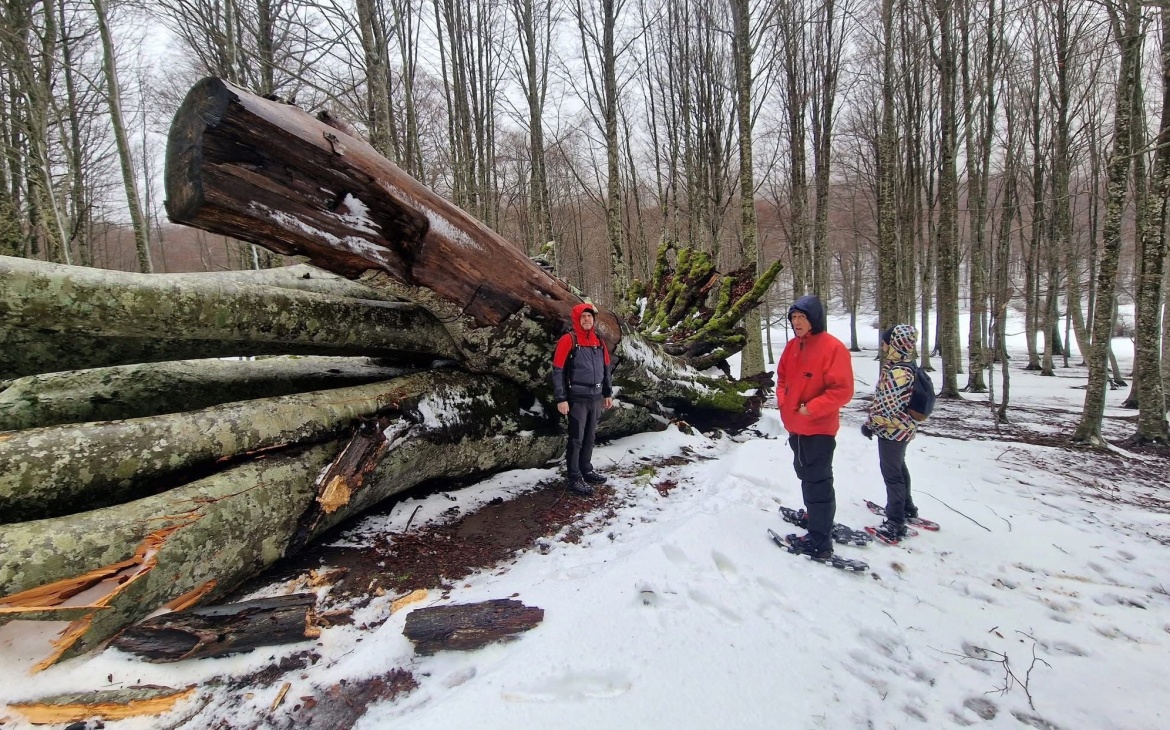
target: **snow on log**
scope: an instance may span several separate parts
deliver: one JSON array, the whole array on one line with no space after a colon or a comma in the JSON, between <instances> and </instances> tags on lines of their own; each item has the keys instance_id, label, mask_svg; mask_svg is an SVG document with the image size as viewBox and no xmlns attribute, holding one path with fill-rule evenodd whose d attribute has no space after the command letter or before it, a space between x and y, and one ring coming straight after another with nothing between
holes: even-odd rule
<instances>
[{"instance_id":1,"label":"snow on log","mask_svg":"<svg viewBox=\"0 0 1170 730\"><path fill-rule=\"evenodd\" d=\"M382 500L432 478L482 475L503 469L540 467L563 449L564 440L557 423L533 408L531 396L503 380L453 371L428 371L396 379L398 413L381 415L378 432L386 443L366 450L368 462L338 461L337 456L354 451L336 442L246 463L175 489L126 504L63 517L6 525L0 532L0 620L0 642L5 631L30 632L29 621L52 621L53 637L40 653L25 660L37 669L94 648L111 635L169 603L172 608L217 600L288 552L306 531L309 540ZM367 429L353 439L369 439Z\"/></svg>"},{"instance_id":2,"label":"snow on log","mask_svg":"<svg viewBox=\"0 0 1170 730\"><path fill-rule=\"evenodd\" d=\"M38 373L164 359L258 354L253 345L269 345L263 352L287 353L300 346L319 354L393 355L404 352L452 359L457 351L442 325L427 311L410 303L356 299L284 287L251 285L229 277L223 283L216 277L136 274L54 264L0 256L0 327L20 336L19 346L0 349L0 379ZM151 342L172 340L221 343L219 351L178 356L161 346L155 355L133 349L119 356L117 339ZM91 355L81 349L75 336L98 340L110 338L110 344Z\"/></svg>"},{"instance_id":3,"label":"snow on log","mask_svg":"<svg viewBox=\"0 0 1170 730\"><path fill-rule=\"evenodd\" d=\"M314 609L317 597L315 593L299 593L174 612L153 617L125 629L113 639L112 646L121 650L140 655L152 662L171 662L194 658L213 657L249 651L257 647L292 643L320 637L320 628L314 624Z\"/></svg>"},{"instance_id":4,"label":"snow on log","mask_svg":"<svg viewBox=\"0 0 1170 730\"><path fill-rule=\"evenodd\" d=\"M128 365L32 375L11 381L6 389L0 390L0 432L63 424L136 418L196 410L224 403L364 384L401 376L407 371L367 358L307 356L285 356L246 360L205 359Z\"/></svg>"},{"instance_id":5,"label":"snow on log","mask_svg":"<svg viewBox=\"0 0 1170 730\"><path fill-rule=\"evenodd\" d=\"M519 633L532 629L543 621L544 610L538 607L529 607L518 601L509 599L496 599L477 603L429 607L415 610L407 614L403 634L414 643L417 654L429 655L441 650L475 650L492 643L514 640Z\"/></svg>"}]
</instances>

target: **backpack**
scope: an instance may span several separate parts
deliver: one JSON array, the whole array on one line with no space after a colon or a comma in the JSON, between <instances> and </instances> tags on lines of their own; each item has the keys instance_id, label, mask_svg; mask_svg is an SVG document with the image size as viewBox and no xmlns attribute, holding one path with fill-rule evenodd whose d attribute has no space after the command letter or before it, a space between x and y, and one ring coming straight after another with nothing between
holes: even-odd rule
<instances>
[{"instance_id":1,"label":"backpack","mask_svg":"<svg viewBox=\"0 0 1170 730\"><path fill-rule=\"evenodd\" d=\"M575 354L579 346L575 330L570 326L566 333L570 336L572 345L565 361L562 371L566 393L567 394L571 392L571 377L572 365ZM604 341L598 335L598 340L604 353L608 356L608 348Z\"/></svg>"},{"instance_id":2,"label":"backpack","mask_svg":"<svg viewBox=\"0 0 1170 730\"><path fill-rule=\"evenodd\" d=\"M915 365L911 396L907 406L907 411L915 421L922 422L926 420L932 412L935 404L936 395L931 377L921 368Z\"/></svg>"}]
</instances>

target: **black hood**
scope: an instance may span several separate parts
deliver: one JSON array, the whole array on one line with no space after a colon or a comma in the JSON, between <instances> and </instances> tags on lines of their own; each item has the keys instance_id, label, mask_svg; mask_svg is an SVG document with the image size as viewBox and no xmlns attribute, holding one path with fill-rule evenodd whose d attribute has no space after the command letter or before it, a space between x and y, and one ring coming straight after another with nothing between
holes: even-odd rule
<instances>
[{"instance_id":1,"label":"black hood","mask_svg":"<svg viewBox=\"0 0 1170 730\"><path fill-rule=\"evenodd\" d=\"M808 319L811 326L810 334L819 334L826 330L825 312L822 303L816 296L809 295L799 297L790 308L788 314L789 319L794 312L802 312Z\"/></svg>"}]
</instances>

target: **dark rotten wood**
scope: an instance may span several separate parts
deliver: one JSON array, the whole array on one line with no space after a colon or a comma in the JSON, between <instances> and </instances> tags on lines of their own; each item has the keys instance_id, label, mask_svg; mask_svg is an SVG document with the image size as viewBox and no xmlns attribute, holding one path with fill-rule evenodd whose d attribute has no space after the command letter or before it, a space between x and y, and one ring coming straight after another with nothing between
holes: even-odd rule
<instances>
[{"instance_id":1,"label":"dark rotten wood","mask_svg":"<svg viewBox=\"0 0 1170 730\"><path fill-rule=\"evenodd\" d=\"M313 623L316 595L311 592L245 601L237 603L193 609L161 615L127 628L111 642L116 648L140 655L152 662L171 662L186 659L220 656L252 650L256 647L290 643L316 638L321 632Z\"/></svg>"},{"instance_id":2,"label":"dark rotten wood","mask_svg":"<svg viewBox=\"0 0 1170 730\"><path fill-rule=\"evenodd\" d=\"M543 620L544 610L537 607L529 607L512 599L497 599L478 603L416 609L407 615L403 634L415 644L417 654L427 655L443 649L454 650L474 650L494 642L510 640L517 634L535 627Z\"/></svg>"},{"instance_id":3,"label":"dark rotten wood","mask_svg":"<svg viewBox=\"0 0 1170 730\"><path fill-rule=\"evenodd\" d=\"M167 212L173 221L240 238L285 254L301 255L322 268L353 278L373 269L385 276L367 276L362 283L384 288L426 306L443 320L462 349L465 361L477 369L496 372L530 385L543 379L544 373L527 358L508 352L519 341L546 343L561 333L572 307L581 301L565 285L528 259L521 251L462 210L420 184L361 140L326 124L297 107L261 98L217 78L207 78L193 86L176 115L169 134L167 161ZM610 312L601 313L598 330L614 349L621 336L618 321ZM537 338L533 325L546 336Z\"/></svg>"}]
</instances>

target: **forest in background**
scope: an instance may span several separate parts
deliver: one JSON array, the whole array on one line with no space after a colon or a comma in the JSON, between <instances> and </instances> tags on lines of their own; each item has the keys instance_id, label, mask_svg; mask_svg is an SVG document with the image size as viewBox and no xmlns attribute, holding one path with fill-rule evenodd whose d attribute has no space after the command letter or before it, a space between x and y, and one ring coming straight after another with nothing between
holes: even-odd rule
<instances>
[{"instance_id":1,"label":"forest in background","mask_svg":"<svg viewBox=\"0 0 1170 730\"><path fill-rule=\"evenodd\" d=\"M923 364L940 363L943 396L985 390L1004 335L996 325L1007 306L1026 313L1029 367L1051 374L1072 339L1090 366L1079 440L1098 444L1105 391L1131 376L1109 366L1109 337L1118 329L1117 302L1133 303L1136 358L1129 403L1140 408L1135 440L1165 444L1166 238L1170 73L1168 3L1125 0L797 0L791 2L659 0L360 0L312 3L260 0L124 2L15 0L0 7L0 254L142 271L271 267L280 258L254 247L164 225L160 161L171 116L190 84L207 74L349 124L387 158L527 251L549 256L559 275L606 306L628 313L662 246L705 251L722 270L785 262L761 317L806 291L852 313L876 301L880 325L912 320L921 326ZM749 340L745 372L764 367L749 354L762 350ZM961 333L958 311L970 311L972 327Z\"/></svg>"}]
</instances>

